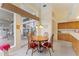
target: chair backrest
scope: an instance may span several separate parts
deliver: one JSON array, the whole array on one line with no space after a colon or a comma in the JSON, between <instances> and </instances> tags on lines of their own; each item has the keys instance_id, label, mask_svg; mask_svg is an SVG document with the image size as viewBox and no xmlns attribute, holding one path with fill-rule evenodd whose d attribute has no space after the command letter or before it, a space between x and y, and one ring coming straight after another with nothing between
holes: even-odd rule
<instances>
[{"instance_id":1,"label":"chair backrest","mask_svg":"<svg viewBox=\"0 0 79 59\"><path fill-rule=\"evenodd\" d=\"M29 45L32 41L32 32L29 32L28 35L28 48L29 46Z\"/></svg>"},{"instance_id":2,"label":"chair backrest","mask_svg":"<svg viewBox=\"0 0 79 59\"><path fill-rule=\"evenodd\" d=\"M50 40L53 45L53 39L54 35L53 33Z\"/></svg>"},{"instance_id":3,"label":"chair backrest","mask_svg":"<svg viewBox=\"0 0 79 59\"><path fill-rule=\"evenodd\" d=\"M34 34L31 32L29 32L28 35L28 48L33 48L33 49L37 47L38 45L36 42L32 41L33 37Z\"/></svg>"},{"instance_id":4,"label":"chair backrest","mask_svg":"<svg viewBox=\"0 0 79 59\"><path fill-rule=\"evenodd\" d=\"M32 38L32 32L29 32L28 35L28 39L31 38Z\"/></svg>"}]
</instances>

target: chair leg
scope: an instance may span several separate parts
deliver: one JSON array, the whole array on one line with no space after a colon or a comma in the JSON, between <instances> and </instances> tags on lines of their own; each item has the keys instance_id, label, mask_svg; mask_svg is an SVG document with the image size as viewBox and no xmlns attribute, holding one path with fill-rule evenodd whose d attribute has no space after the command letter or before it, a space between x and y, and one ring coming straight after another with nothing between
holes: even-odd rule
<instances>
[{"instance_id":1,"label":"chair leg","mask_svg":"<svg viewBox=\"0 0 79 59\"><path fill-rule=\"evenodd\" d=\"M32 49L31 57L32 55L33 57L34 50Z\"/></svg>"},{"instance_id":2,"label":"chair leg","mask_svg":"<svg viewBox=\"0 0 79 59\"><path fill-rule=\"evenodd\" d=\"M34 50L36 49L32 49L32 54L31 54L33 57L33 53L37 51L39 49Z\"/></svg>"},{"instance_id":3,"label":"chair leg","mask_svg":"<svg viewBox=\"0 0 79 59\"><path fill-rule=\"evenodd\" d=\"M53 53L54 53L53 47L51 48Z\"/></svg>"},{"instance_id":4,"label":"chair leg","mask_svg":"<svg viewBox=\"0 0 79 59\"><path fill-rule=\"evenodd\" d=\"M47 52L46 48L44 48L45 54Z\"/></svg>"},{"instance_id":5,"label":"chair leg","mask_svg":"<svg viewBox=\"0 0 79 59\"><path fill-rule=\"evenodd\" d=\"M53 52L54 54L53 44L51 48Z\"/></svg>"},{"instance_id":6,"label":"chair leg","mask_svg":"<svg viewBox=\"0 0 79 59\"><path fill-rule=\"evenodd\" d=\"M29 49L29 47L26 52L26 55L28 53Z\"/></svg>"},{"instance_id":7,"label":"chair leg","mask_svg":"<svg viewBox=\"0 0 79 59\"><path fill-rule=\"evenodd\" d=\"M50 55L51 57L51 52L49 48L48 49Z\"/></svg>"}]
</instances>

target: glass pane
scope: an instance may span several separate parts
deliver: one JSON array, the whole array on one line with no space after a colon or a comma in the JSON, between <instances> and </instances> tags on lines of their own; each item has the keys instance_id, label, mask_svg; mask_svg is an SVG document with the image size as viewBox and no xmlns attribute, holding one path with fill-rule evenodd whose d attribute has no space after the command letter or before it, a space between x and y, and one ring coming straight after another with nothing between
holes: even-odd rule
<instances>
[{"instance_id":1,"label":"glass pane","mask_svg":"<svg viewBox=\"0 0 79 59\"><path fill-rule=\"evenodd\" d=\"M9 46L13 46L14 44L14 14L5 10L0 9L0 45L7 43L11 45Z\"/></svg>"}]
</instances>

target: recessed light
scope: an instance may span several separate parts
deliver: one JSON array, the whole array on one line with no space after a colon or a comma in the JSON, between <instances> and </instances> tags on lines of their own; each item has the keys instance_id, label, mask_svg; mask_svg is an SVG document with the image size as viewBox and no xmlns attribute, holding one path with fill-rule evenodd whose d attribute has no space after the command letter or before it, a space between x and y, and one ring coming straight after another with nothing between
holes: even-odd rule
<instances>
[{"instance_id":1,"label":"recessed light","mask_svg":"<svg viewBox=\"0 0 79 59\"><path fill-rule=\"evenodd\" d=\"M79 19L79 16L75 17L78 19Z\"/></svg>"},{"instance_id":2,"label":"recessed light","mask_svg":"<svg viewBox=\"0 0 79 59\"><path fill-rule=\"evenodd\" d=\"M44 4L43 7L46 7L48 5Z\"/></svg>"}]
</instances>

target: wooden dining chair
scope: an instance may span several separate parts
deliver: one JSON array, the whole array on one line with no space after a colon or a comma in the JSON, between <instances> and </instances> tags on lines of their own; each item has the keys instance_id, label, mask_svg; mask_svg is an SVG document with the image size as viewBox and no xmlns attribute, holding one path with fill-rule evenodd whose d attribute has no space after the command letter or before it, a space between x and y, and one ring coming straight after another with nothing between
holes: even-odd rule
<instances>
[{"instance_id":1,"label":"wooden dining chair","mask_svg":"<svg viewBox=\"0 0 79 59\"><path fill-rule=\"evenodd\" d=\"M33 36L32 32L29 32L28 35L28 48L26 52L27 55L29 49L32 49L32 51L31 55L33 55L34 52L38 50L36 49L38 46L38 44L36 42L32 41L33 37Z\"/></svg>"},{"instance_id":2,"label":"wooden dining chair","mask_svg":"<svg viewBox=\"0 0 79 59\"><path fill-rule=\"evenodd\" d=\"M53 33L50 40L52 52L54 52L53 47L53 45L54 35Z\"/></svg>"},{"instance_id":3,"label":"wooden dining chair","mask_svg":"<svg viewBox=\"0 0 79 59\"><path fill-rule=\"evenodd\" d=\"M49 43L48 41L47 41L42 44L42 45L45 49L49 51L50 57L51 55L51 51L50 50L51 48L53 53L54 52L53 47L53 36L54 36L53 34L51 38Z\"/></svg>"}]
</instances>

